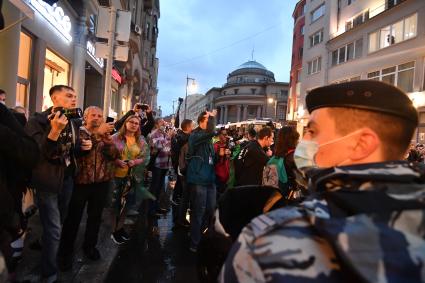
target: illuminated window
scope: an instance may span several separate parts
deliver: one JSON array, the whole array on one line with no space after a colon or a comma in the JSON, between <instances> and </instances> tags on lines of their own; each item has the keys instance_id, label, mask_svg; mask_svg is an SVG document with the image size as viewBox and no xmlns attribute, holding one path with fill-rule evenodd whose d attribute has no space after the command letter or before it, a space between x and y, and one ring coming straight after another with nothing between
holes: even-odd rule
<instances>
[{"instance_id":1,"label":"illuminated window","mask_svg":"<svg viewBox=\"0 0 425 283\"><path fill-rule=\"evenodd\" d=\"M69 77L70 65L64 60L50 50L46 48L46 56L44 72L43 98L42 110L44 111L53 105L50 98L49 91L52 86L57 85L69 85Z\"/></svg>"},{"instance_id":2,"label":"illuminated window","mask_svg":"<svg viewBox=\"0 0 425 283\"><path fill-rule=\"evenodd\" d=\"M29 88L30 74L31 59L32 41L31 37L21 31L20 36L19 54L18 61L18 76L16 90L16 105L22 106L24 107L28 107Z\"/></svg>"},{"instance_id":3,"label":"illuminated window","mask_svg":"<svg viewBox=\"0 0 425 283\"><path fill-rule=\"evenodd\" d=\"M380 70L368 73L368 80L376 80L383 81L389 83L398 87L406 92L412 92L413 90L414 75L415 67L415 61L410 62L390 67Z\"/></svg>"}]
</instances>

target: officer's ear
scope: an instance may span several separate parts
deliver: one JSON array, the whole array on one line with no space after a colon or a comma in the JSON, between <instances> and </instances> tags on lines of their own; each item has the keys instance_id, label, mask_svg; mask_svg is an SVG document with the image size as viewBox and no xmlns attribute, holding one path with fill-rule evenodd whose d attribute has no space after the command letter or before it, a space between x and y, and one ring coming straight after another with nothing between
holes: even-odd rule
<instances>
[{"instance_id":1,"label":"officer's ear","mask_svg":"<svg viewBox=\"0 0 425 283\"><path fill-rule=\"evenodd\" d=\"M360 130L358 135L355 143L352 151L350 155L350 159L356 163L361 163L361 161L373 160L374 161L382 161L382 143L378 135L371 129L366 127Z\"/></svg>"}]
</instances>

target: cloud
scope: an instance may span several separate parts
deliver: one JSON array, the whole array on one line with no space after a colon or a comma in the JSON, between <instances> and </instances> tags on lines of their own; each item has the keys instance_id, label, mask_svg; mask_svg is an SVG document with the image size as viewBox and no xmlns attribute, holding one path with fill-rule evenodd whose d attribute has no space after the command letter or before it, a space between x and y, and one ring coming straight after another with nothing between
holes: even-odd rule
<instances>
[{"instance_id":1,"label":"cloud","mask_svg":"<svg viewBox=\"0 0 425 283\"><path fill-rule=\"evenodd\" d=\"M236 68L251 58L251 52L254 47L254 59L264 65L275 74L275 78L280 81L289 81L289 75L291 60L293 17L291 16L297 0L271 0L265 1L245 0L217 0L213 1L191 0L161 0L161 17L159 23L159 33L157 54L160 63L159 67L158 90L159 88L158 103L162 107L164 115L171 114L172 110L172 101L185 95L186 74L195 79L199 86L198 92L205 93L209 88L222 86L226 81L227 75Z\"/></svg>"}]
</instances>

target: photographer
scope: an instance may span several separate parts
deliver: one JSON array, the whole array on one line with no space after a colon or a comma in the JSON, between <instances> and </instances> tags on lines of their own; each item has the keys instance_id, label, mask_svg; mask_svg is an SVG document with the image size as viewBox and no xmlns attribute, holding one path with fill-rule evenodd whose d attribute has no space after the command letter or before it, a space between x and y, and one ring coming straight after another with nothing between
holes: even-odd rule
<instances>
[{"instance_id":1,"label":"photographer","mask_svg":"<svg viewBox=\"0 0 425 283\"><path fill-rule=\"evenodd\" d=\"M84 126L80 127L80 139L87 142L91 141L92 147L82 152L83 155L77 159L78 173L75 179L75 186L69 206L69 212L65 220L60 245L58 257L61 271L65 271L71 269L74 244L86 203L87 203L87 222L83 246L83 251L87 258L94 260L100 259L100 254L96 247L99 229L103 210L106 203L109 191L110 182L113 178L114 174L114 162L118 157L119 153L111 138L110 134L114 127L113 123L105 123L101 109L95 106L92 106L85 109L84 116Z\"/></svg>"},{"instance_id":2,"label":"photographer","mask_svg":"<svg viewBox=\"0 0 425 283\"><path fill-rule=\"evenodd\" d=\"M36 198L43 228L42 247L42 266L41 271L43 280L54 281L57 277L57 268L56 257L58 249L61 232L61 224L67 213L68 206L73 188L73 178L76 167L75 160L75 156L77 149L87 150L91 148L91 141L83 141L81 145L77 144L79 125L81 122L77 115L72 115L69 110L75 110L76 104L76 95L74 91L71 87L63 85L56 85L51 88L49 93L54 106L43 112L34 114L29 120L25 129L30 136L35 139L38 144L41 154L40 159L32 173L31 185L36 191ZM68 117L62 113L66 111L70 112Z\"/></svg>"},{"instance_id":3,"label":"photographer","mask_svg":"<svg viewBox=\"0 0 425 283\"><path fill-rule=\"evenodd\" d=\"M151 132L155 126L154 113L147 104L136 103L133 108L133 110L128 111L123 117L116 122L115 123L115 128L118 132L124 124L127 118L131 116L136 115L140 117L141 118L140 125L141 134L146 138ZM142 118L142 113L146 113L146 118Z\"/></svg>"},{"instance_id":4,"label":"photographer","mask_svg":"<svg viewBox=\"0 0 425 283\"><path fill-rule=\"evenodd\" d=\"M217 192L220 194L225 191L227 182L229 178L230 170L230 157L231 153L230 146L230 137L227 136L227 132L225 128L221 128L218 135L219 140L214 144L214 150L217 157L217 161L215 165L216 183Z\"/></svg>"}]
</instances>

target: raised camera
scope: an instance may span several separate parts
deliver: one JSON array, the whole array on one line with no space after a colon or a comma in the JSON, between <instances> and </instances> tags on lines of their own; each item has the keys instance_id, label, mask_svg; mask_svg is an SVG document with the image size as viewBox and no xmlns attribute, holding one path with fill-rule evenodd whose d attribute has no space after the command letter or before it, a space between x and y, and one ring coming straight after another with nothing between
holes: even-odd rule
<instances>
[{"instance_id":1,"label":"raised camera","mask_svg":"<svg viewBox=\"0 0 425 283\"><path fill-rule=\"evenodd\" d=\"M61 115L65 115L66 116L68 120L73 119L78 119L83 117L83 111L79 108L64 109L63 107L56 107L54 108L53 109L53 113L60 111Z\"/></svg>"}]
</instances>

